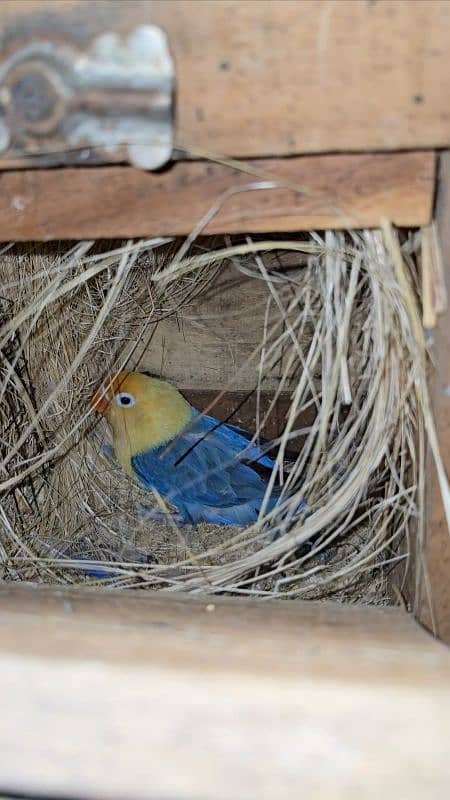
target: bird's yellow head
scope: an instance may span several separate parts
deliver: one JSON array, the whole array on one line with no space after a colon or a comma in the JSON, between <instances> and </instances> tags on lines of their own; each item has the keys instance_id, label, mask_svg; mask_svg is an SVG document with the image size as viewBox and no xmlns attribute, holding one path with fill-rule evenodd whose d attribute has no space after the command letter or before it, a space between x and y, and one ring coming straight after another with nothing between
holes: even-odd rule
<instances>
[{"instance_id":1,"label":"bird's yellow head","mask_svg":"<svg viewBox=\"0 0 450 800\"><path fill-rule=\"evenodd\" d=\"M177 389L169 383L138 372L122 372L105 380L92 399L91 404L94 409L106 417L113 431L115 452L117 457L127 471L131 470L131 458L137 454L150 450L169 441L179 434L188 425L194 410Z\"/></svg>"}]
</instances>

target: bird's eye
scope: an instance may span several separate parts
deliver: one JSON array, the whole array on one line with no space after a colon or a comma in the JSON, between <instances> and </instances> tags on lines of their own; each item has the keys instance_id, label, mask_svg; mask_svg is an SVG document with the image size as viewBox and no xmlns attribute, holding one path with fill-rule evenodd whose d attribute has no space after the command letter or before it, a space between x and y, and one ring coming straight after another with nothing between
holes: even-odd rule
<instances>
[{"instance_id":1,"label":"bird's eye","mask_svg":"<svg viewBox=\"0 0 450 800\"><path fill-rule=\"evenodd\" d=\"M135 397L131 394L126 392L119 392L115 397L115 401L118 406L122 408L130 408L136 405L136 401Z\"/></svg>"}]
</instances>

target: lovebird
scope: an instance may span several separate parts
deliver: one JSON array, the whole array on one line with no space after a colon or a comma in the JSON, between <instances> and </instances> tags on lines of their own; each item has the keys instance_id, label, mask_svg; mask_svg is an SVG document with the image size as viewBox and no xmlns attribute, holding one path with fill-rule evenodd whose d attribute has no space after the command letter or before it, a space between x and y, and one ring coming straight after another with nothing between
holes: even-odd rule
<instances>
[{"instance_id":1,"label":"lovebird","mask_svg":"<svg viewBox=\"0 0 450 800\"><path fill-rule=\"evenodd\" d=\"M148 490L157 490L162 497L176 507L175 521L182 525L195 525L201 522L224 525L245 526L257 521L274 464L265 447L251 442L251 434L233 425L223 423L211 416L203 415L189 403L175 386L168 382L139 372L123 372L105 382L90 401L93 408L105 415L112 429L115 455L127 473L137 478L142 487ZM274 485L265 507L266 511L271 511L280 499L281 488ZM162 514L154 514L153 518L162 518Z\"/></svg>"}]
</instances>

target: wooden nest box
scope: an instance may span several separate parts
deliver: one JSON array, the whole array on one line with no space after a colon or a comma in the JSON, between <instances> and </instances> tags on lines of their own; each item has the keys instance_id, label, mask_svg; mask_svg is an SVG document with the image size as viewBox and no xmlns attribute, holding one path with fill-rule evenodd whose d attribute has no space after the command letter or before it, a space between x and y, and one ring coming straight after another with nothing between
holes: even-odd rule
<instances>
[{"instance_id":1,"label":"wooden nest box","mask_svg":"<svg viewBox=\"0 0 450 800\"><path fill-rule=\"evenodd\" d=\"M110 0L4 0L0 8L0 241L4 243L190 236L202 219L202 235L253 235L378 228L384 218L403 229L425 228L439 237L446 285L450 288L450 4L445 0L308 0L269 2L250 0L149 0L121 3ZM430 458L425 500L426 575L414 619L405 596L397 607L371 607L317 602L275 601L26 585L19 582L0 584L0 668L3 696L0 742L0 794L4 796L211 799L296 798L447 797L450 780L450 657L447 647L424 629L433 627L442 641L450 643L450 539L437 475ZM436 305L433 271L421 276L432 357L429 386L445 470L450 471L450 310ZM189 387L200 404L207 407L212 391L204 375ZM177 368L187 384L185 353L179 351ZM217 354L217 371L229 369Z\"/></svg>"}]
</instances>

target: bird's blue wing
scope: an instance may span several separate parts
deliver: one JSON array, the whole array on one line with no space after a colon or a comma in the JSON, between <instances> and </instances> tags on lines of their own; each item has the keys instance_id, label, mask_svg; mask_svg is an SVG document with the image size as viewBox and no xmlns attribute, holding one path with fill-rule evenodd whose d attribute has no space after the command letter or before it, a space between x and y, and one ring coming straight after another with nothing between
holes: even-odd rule
<instances>
[{"instance_id":1,"label":"bird's blue wing","mask_svg":"<svg viewBox=\"0 0 450 800\"><path fill-rule=\"evenodd\" d=\"M210 421L214 422L220 432L220 435L232 442L242 451L243 460L251 462L252 461L272 469L274 465L274 459L267 454L273 446L270 440L258 436L258 442L253 442L253 435L249 432L237 426L226 423L221 423L213 418L205 416L206 425L210 425Z\"/></svg>"},{"instance_id":2,"label":"bird's blue wing","mask_svg":"<svg viewBox=\"0 0 450 800\"><path fill-rule=\"evenodd\" d=\"M254 444L250 444L240 431L219 422L212 417L201 416L197 413L186 430L169 444L135 456L132 460L132 465L142 484L149 489L155 489L177 507L184 520L196 523L202 520L222 524L245 525L256 520L266 492L267 478L262 477L250 462L258 460L269 471L275 463ZM278 499L279 491L272 492L268 507L272 508Z\"/></svg>"}]
</instances>

